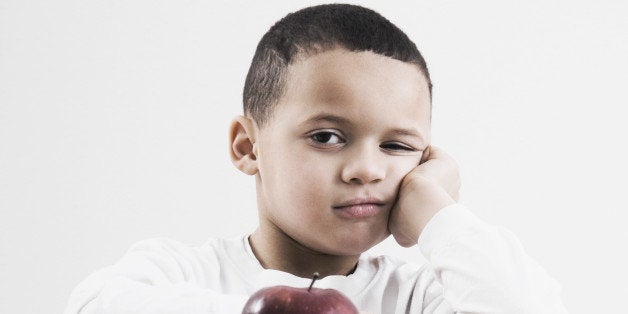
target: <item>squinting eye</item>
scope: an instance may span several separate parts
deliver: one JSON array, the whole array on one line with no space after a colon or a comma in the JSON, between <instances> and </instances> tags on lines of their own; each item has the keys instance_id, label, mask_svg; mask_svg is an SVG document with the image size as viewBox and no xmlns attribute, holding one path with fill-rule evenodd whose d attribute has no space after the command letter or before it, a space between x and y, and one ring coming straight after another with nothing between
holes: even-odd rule
<instances>
[{"instance_id":1,"label":"squinting eye","mask_svg":"<svg viewBox=\"0 0 628 314\"><path fill-rule=\"evenodd\" d=\"M395 150L414 151L416 150L408 146L395 143L386 143L379 146L384 149Z\"/></svg>"},{"instance_id":2,"label":"squinting eye","mask_svg":"<svg viewBox=\"0 0 628 314\"><path fill-rule=\"evenodd\" d=\"M327 144L337 144L342 142L341 138L337 135L331 132L317 132L319 133L315 133L310 136L311 139L318 143Z\"/></svg>"}]
</instances>

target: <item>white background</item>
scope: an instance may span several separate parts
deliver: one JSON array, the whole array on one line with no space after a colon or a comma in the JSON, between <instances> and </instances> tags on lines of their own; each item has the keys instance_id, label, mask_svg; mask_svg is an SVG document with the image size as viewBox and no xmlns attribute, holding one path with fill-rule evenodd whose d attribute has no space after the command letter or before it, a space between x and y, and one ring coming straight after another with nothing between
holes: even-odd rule
<instances>
[{"instance_id":1,"label":"white background","mask_svg":"<svg viewBox=\"0 0 628 314\"><path fill-rule=\"evenodd\" d=\"M90 273L116 261L133 242L164 235L185 242L200 243L213 236L228 237L253 230L257 222L253 179L238 172L228 161L227 128L231 118L240 113L242 84L259 38L278 19L292 11L317 2L295 1L36 1L0 0L0 313L61 313L72 288ZM628 71L627 3L623 1L369 1L357 2L377 10L407 32L425 56L434 80L434 144L446 149L460 164L463 178L462 201L486 221L508 227L516 233L528 251L564 286L564 302L572 313L615 313L625 308L627 251L626 207L626 118ZM393 254L423 262L417 248L401 249L390 239L373 249L375 253Z\"/></svg>"}]
</instances>

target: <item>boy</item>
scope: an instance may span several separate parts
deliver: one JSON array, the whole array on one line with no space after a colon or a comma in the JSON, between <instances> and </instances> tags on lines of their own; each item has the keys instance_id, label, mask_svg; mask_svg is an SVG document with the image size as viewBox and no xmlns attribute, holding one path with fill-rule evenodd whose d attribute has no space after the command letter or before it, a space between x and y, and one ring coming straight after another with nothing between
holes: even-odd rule
<instances>
[{"instance_id":1,"label":"boy","mask_svg":"<svg viewBox=\"0 0 628 314\"><path fill-rule=\"evenodd\" d=\"M307 287L314 271L322 275L316 287L337 289L347 295L361 311L374 313L564 313L556 283L524 253L519 243L509 232L484 224L457 202L459 179L455 161L430 143L431 83L426 63L416 47L401 30L373 11L353 5L324 5L304 9L287 16L272 27L259 43L244 88L244 116L235 117L230 130L230 152L234 165L244 173L255 176L260 226L250 235L234 239L213 239L201 246L187 246L168 239L149 240L137 244L117 263L90 276L74 290L65 313L239 313L250 295L263 287L278 285ZM386 256L366 257L361 254L392 234L400 245L408 247L416 244L430 263L421 268Z\"/></svg>"}]
</instances>

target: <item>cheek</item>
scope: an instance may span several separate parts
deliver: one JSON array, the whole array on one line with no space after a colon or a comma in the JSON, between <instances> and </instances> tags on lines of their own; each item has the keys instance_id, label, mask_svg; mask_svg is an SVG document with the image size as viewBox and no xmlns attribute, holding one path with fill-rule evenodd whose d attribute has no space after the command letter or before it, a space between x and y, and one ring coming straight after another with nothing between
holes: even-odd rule
<instances>
[{"instance_id":1,"label":"cheek","mask_svg":"<svg viewBox=\"0 0 628 314\"><path fill-rule=\"evenodd\" d=\"M264 184L273 190L272 194L282 199L288 206L292 202L299 202L299 204L314 204L319 201L329 193L328 187L332 185L335 172L332 165L319 158L313 158L292 152L286 152L283 154L276 154L274 159L265 160L261 168L262 180L266 180ZM266 158L271 158L274 156L266 156Z\"/></svg>"},{"instance_id":2,"label":"cheek","mask_svg":"<svg viewBox=\"0 0 628 314\"><path fill-rule=\"evenodd\" d=\"M418 166L420 161L420 156L417 157L413 156L409 156L401 160L397 160L392 167L390 172L389 179L390 179L398 184L400 184L404 177L410 172Z\"/></svg>"},{"instance_id":3,"label":"cheek","mask_svg":"<svg viewBox=\"0 0 628 314\"><path fill-rule=\"evenodd\" d=\"M325 209L331 206L330 194L332 196L331 185L329 182L330 171L324 171L319 167L309 166L302 161L289 160L283 159L282 162L278 162L274 164L273 181L266 193L270 201L268 204L272 210L277 222L284 221L284 228L290 228L291 225L301 225L305 222L312 224L323 220L327 212Z\"/></svg>"},{"instance_id":4,"label":"cheek","mask_svg":"<svg viewBox=\"0 0 628 314\"><path fill-rule=\"evenodd\" d=\"M297 157L289 166L293 177L288 188L290 189L293 196L298 196L303 201L315 204L317 200L323 199L329 195L329 187L333 185L333 178L337 174L331 163L327 163L323 160L314 158L307 158Z\"/></svg>"}]
</instances>

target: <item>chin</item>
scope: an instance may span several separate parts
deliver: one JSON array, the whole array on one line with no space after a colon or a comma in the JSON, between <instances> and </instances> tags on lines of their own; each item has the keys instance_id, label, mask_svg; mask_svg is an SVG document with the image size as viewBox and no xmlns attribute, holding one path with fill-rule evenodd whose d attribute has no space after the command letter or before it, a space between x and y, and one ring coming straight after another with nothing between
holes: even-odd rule
<instances>
[{"instance_id":1,"label":"chin","mask_svg":"<svg viewBox=\"0 0 628 314\"><path fill-rule=\"evenodd\" d=\"M368 250L374 246L380 243L388 237L388 235L383 235L376 238L363 238L347 237L339 241L335 241L335 245L331 248L328 247L324 252L327 254L342 256L360 255Z\"/></svg>"}]
</instances>

